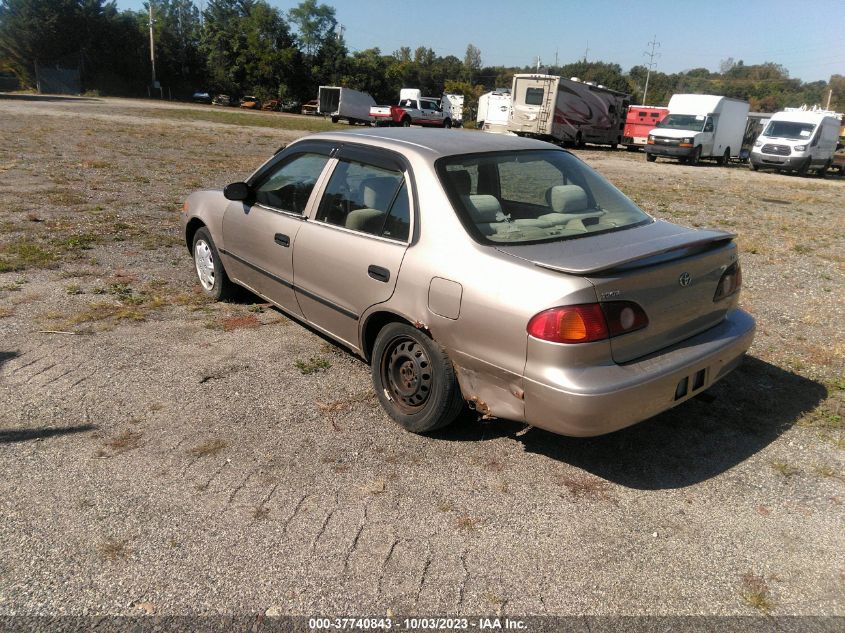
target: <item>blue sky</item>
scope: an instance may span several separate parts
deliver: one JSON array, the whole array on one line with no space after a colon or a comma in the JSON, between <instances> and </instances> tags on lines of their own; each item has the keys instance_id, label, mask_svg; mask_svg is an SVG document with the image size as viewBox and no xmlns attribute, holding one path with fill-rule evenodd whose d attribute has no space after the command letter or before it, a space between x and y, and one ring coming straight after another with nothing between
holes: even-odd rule
<instances>
[{"instance_id":1,"label":"blue sky","mask_svg":"<svg viewBox=\"0 0 845 633\"><path fill-rule=\"evenodd\" d=\"M656 69L667 73L702 67L717 71L720 61L729 57L751 64L772 61L784 65L792 76L806 81L827 80L832 73L845 74L845 0L710 0L704 3L685 0L556 0L322 0L335 8L338 21L345 26L344 36L350 51L378 47L387 54L403 46L428 46L441 56L452 54L462 59L468 42L480 48L484 65L532 65L539 54L543 64L554 64L556 51L561 64L583 58L587 48L587 59L619 63L626 72L633 65L644 63L647 44L654 35L659 43ZM298 4L298 0L268 0L271 4L285 11ZM143 0L117 0L119 8L141 8Z\"/></svg>"}]
</instances>

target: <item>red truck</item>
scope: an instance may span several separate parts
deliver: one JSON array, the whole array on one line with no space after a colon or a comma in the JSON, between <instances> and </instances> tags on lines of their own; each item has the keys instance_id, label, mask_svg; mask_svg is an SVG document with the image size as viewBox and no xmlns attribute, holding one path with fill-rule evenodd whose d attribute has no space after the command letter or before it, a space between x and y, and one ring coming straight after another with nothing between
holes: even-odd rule
<instances>
[{"instance_id":1,"label":"red truck","mask_svg":"<svg viewBox=\"0 0 845 633\"><path fill-rule=\"evenodd\" d=\"M398 105L384 106L371 106L370 115L376 126L403 126L418 125L448 128L452 128L452 121L448 114L444 114L438 99L427 97L421 97L421 91L417 89L401 89L400 94L400 100Z\"/></svg>"},{"instance_id":2,"label":"red truck","mask_svg":"<svg viewBox=\"0 0 845 633\"><path fill-rule=\"evenodd\" d=\"M648 134L669 112L668 108L637 105L633 105L628 108L621 144L626 146L627 150L632 151L636 151L641 146L645 146L647 141Z\"/></svg>"}]
</instances>

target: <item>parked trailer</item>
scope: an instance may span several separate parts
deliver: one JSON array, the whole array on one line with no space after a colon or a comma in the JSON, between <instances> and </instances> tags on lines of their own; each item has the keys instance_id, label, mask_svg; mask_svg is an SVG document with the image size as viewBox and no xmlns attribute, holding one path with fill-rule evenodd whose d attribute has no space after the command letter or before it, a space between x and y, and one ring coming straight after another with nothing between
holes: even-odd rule
<instances>
[{"instance_id":1,"label":"parked trailer","mask_svg":"<svg viewBox=\"0 0 845 633\"><path fill-rule=\"evenodd\" d=\"M341 119L345 119L350 124L371 122L370 108L376 104L373 98L368 94L343 87L329 86L319 86L317 113L331 117L332 123L336 123Z\"/></svg>"},{"instance_id":2,"label":"parked trailer","mask_svg":"<svg viewBox=\"0 0 845 633\"><path fill-rule=\"evenodd\" d=\"M653 162L659 156L677 159L696 166L701 158L713 158L721 165L740 155L749 107L747 102L716 95L676 94L669 101L669 113L649 135L645 148L647 161Z\"/></svg>"},{"instance_id":3,"label":"parked trailer","mask_svg":"<svg viewBox=\"0 0 845 633\"><path fill-rule=\"evenodd\" d=\"M512 100L510 91L491 91L480 96L478 102L477 127L487 132L498 133L508 133L508 121Z\"/></svg>"},{"instance_id":4,"label":"parked trailer","mask_svg":"<svg viewBox=\"0 0 845 633\"><path fill-rule=\"evenodd\" d=\"M590 82L583 82L576 78L567 79L552 75L518 74L513 77L512 94L512 106L509 117L508 129L520 136L529 136L561 143L574 143L577 147L587 143L609 145L614 148L621 143L626 111L631 96Z\"/></svg>"},{"instance_id":5,"label":"parked trailer","mask_svg":"<svg viewBox=\"0 0 845 633\"><path fill-rule=\"evenodd\" d=\"M810 109L804 108L788 108L772 115L766 127L755 142L750 155L751 169L769 168L778 171L794 171L804 177L811 169L823 176L834 162L833 157L838 145L840 122L843 114L816 108Z\"/></svg>"},{"instance_id":6,"label":"parked trailer","mask_svg":"<svg viewBox=\"0 0 845 633\"><path fill-rule=\"evenodd\" d=\"M668 108L664 107L637 105L632 105L628 107L623 134L622 143L630 151L635 151L646 145L649 132L669 113Z\"/></svg>"},{"instance_id":7,"label":"parked trailer","mask_svg":"<svg viewBox=\"0 0 845 633\"><path fill-rule=\"evenodd\" d=\"M463 123L464 96L458 94L444 93L440 101L443 116L451 119L453 127L462 127Z\"/></svg>"}]
</instances>

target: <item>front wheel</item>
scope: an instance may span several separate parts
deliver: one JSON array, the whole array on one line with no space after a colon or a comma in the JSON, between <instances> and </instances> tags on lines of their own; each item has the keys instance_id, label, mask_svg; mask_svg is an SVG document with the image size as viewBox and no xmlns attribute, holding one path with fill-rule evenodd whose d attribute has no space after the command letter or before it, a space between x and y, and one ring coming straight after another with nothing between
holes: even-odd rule
<instances>
[{"instance_id":1,"label":"front wheel","mask_svg":"<svg viewBox=\"0 0 845 633\"><path fill-rule=\"evenodd\" d=\"M205 294L219 301L230 297L234 294L235 286L229 279L223 267L217 250L207 228L203 227L197 230L194 236L192 249L196 271L202 288Z\"/></svg>"},{"instance_id":2,"label":"front wheel","mask_svg":"<svg viewBox=\"0 0 845 633\"><path fill-rule=\"evenodd\" d=\"M801 177L805 177L808 175L811 159L812 158L808 158L801 166L797 171L797 175Z\"/></svg>"},{"instance_id":3,"label":"front wheel","mask_svg":"<svg viewBox=\"0 0 845 633\"><path fill-rule=\"evenodd\" d=\"M407 431L421 433L444 427L453 421L462 409L464 403L453 367L442 347L418 329L404 323L390 323L380 331L375 341L372 357L371 374L377 396L382 406L389 416Z\"/></svg>"},{"instance_id":4,"label":"front wheel","mask_svg":"<svg viewBox=\"0 0 845 633\"><path fill-rule=\"evenodd\" d=\"M688 160L688 164L694 166L699 164L702 151L701 146L697 146L689 157Z\"/></svg>"},{"instance_id":5,"label":"front wheel","mask_svg":"<svg viewBox=\"0 0 845 633\"><path fill-rule=\"evenodd\" d=\"M646 160L649 162L655 162L657 157L657 156L653 154L647 153L646 156Z\"/></svg>"}]
</instances>

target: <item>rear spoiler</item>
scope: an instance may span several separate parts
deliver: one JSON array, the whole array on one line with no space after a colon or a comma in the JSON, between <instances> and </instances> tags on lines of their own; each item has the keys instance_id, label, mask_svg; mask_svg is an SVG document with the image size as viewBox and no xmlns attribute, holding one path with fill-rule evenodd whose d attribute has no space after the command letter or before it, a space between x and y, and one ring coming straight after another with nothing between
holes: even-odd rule
<instances>
[{"instance_id":1,"label":"rear spoiler","mask_svg":"<svg viewBox=\"0 0 845 633\"><path fill-rule=\"evenodd\" d=\"M498 245L497 250L529 261L539 267L565 273L585 276L602 275L650 266L720 247L733 241L737 234L713 230L692 230L662 221L657 221L643 227L559 242L530 245Z\"/></svg>"}]
</instances>

